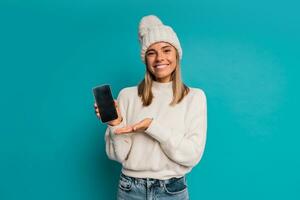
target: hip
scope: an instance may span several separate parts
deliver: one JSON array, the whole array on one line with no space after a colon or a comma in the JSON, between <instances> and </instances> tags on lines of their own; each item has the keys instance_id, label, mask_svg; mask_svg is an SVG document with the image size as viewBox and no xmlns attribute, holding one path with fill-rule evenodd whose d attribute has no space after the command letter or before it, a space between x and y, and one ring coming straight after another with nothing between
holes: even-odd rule
<instances>
[{"instance_id":1,"label":"hip","mask_svg":"<svg viewBox=\"0 0 300 200\"><path fill-rule=\"evenodd\" d=\"M148 178L141 178L131 177L121 173L120 175L118 187L118 195L117 193L118 200L125 200L129 199L131 200L158 199L162 199L166 200L170 199L175 200L188 200L189 198L188 187L187 183L186 176L183 176L179 178L172 178L165 180L156 179Z\"/></svg>"}]
</instances>

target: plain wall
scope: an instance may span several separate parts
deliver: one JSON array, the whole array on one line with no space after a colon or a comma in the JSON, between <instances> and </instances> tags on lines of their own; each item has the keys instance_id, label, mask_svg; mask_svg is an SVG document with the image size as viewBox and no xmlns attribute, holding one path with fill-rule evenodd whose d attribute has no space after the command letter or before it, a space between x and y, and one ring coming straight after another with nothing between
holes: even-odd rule
<instances>
[{"instance_id":1,"label":"plain wall","mask_svg":"<svg viewBox=\"0 0 300 200\"><path fill-rule=\"evenodd\" d=\"M105 83L110 83L115 99L122 88L136 85L144 78L145 67L140 58L140 50L137 35L139 21L144 15L153 14L159 16L164 23L173 27L179 37L183 51L183 58L181 63L183 80L188 86L202 88L207 95L208 111L208 124L207 141L204 155L201 161L188 175L189 192L192 199L214 200L221 199L241 200L254 199L300 199L299 184L300 180L299 119L299 67L300 25L299 2L290 0L282 1L253 0L201 1L194 0L176 1L97 1L93 0L77 1L65 0L23 1L0 0L0 88L1 92L0 151L0 200L53 200L83 200L115 199L121 165L108 159L105 153L104 134L106 127L94 116L92 87Z\"/></svg>"}]
</instances>

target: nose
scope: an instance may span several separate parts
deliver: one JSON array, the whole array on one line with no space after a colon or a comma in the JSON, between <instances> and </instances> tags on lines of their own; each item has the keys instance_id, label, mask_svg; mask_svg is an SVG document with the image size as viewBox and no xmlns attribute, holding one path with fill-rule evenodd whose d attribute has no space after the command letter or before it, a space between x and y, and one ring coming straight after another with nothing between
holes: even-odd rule
<instances>
[{"instance_id":1,"label":"nose","mask_svg":"<svg viewBox=\"0 0 300 200\"><path fill-rule=\"evenodd\" d=\"M156 60L159 61L163 60L164 58L164 56L162 52L158 52L157 55Z\"/></svg>"}]
</instances>

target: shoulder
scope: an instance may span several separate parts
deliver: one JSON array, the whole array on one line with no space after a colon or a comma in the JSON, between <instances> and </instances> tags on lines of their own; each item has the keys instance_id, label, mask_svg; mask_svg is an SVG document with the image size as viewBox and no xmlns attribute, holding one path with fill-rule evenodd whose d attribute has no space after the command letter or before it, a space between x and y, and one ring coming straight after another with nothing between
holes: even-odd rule
<instances>
[{"instance_id":1,"label":"shoulder","mask_svg":"<svg viewBox=\"0 0 300 200\"><path fill-rule=\"evenodd\" d=\"M203 89L197 88L193 88L189 87L190 91L188 95L189 98L187 99L188 103L188 111L191 113L199 113L203 114L203 112L206 112L207 106L207 102L206 95ZM199 111L200 112L195 112L195 111Z\"/></svg>"},{"instance_id":2,"label":"shoulder","mask_svg":"<svg viewBox=\"0 0 300 200\"><path fill-rule=\"evenodd\" d=\"M190 91L190 95L189 93L191 99L196 100L194 99L199 100L206 101L206 95L203 89L194 87L189 87Z\"/></svg>"},{"instance_id":3,"label":"shoulder","mask_svg":"<svg viewBox=\"0 0 300 200\"><path fill-rule=\"evenodd\" d=\"M124 98L131 97L137 93L137 86L131 86L129 87L125 87L120 90L118 96L118 98L122 98L122 99Z\"/></svg>"},{"instance_id":4,"label":"shoulder","mask_svg":"<svg viewBox=\"0 0 300 200\"><path fill-rule=\"evenodd\" d=\"M137 86L129 86L131 87L126 87L121 89L119 93L119 95L132 95L130 94L136 93L137 89Z\"/></svg>"}]
</instances>

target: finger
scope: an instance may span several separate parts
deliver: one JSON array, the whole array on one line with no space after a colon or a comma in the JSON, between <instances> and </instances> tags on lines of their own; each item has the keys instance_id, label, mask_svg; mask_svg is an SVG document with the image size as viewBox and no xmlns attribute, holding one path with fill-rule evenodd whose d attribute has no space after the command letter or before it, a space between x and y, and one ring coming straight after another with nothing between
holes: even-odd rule
<instances>
[{"instance_id":1,"label":"finger","mask_svg":"<svg viewBox=\"0 0 300 200\"><path fill-rule=\"evenodd\" d=\"M132 129L132 127L128 126L125 127L117 129L119 131L125 131L125 132L133 130Z\"/></svg>"},{"instance_id":2,"label":"finger","mask_svg":"<svg viewBox=\"0 0 300 200\"><path fill-rule=\"evenodd\" d=\"M98 113L96 114L98 118L100 118L100 114Z\"/></svg>"},{"instance_id":3,"label":"finger","mask_svg":"<svg viewBox=\"0 0 300 200\"><path fill-rule=\"evenodd\" d=\"M116 135L127 134L133 131L115 131L115 133Z\"/></svg>"},{"instance_id":4,"label":"finger","mask_svg":"<svg viewBox=\"0 0 300 200\"><path fill-rule=\"evenodd\" d=\"M133 126L133 131L137 131L135 130L139 129L139 126Z\"/></svg>"},{"instance_id":5,"label":"finger","mask_svg":"<svg viewBox=\"0 0 300 200\"><path fill-rule=\"evenodd\" d=\"M115 134L119 134L125 133L129 132L123 129L117 129L116 131L115 129Z\"/></svg>"},{"instance_id":6,"label":"finger","mask_svg":"<svg viewBox=\"0 0 300 200\"><path fill-rule=\"evenodd\" d=\"M115 134L119 134L128 133L126 131L122 130L117 130L116 129Z\"/></svg>"},{"instance_id":7,"label":"finger","mask_svg":"<svg viewBox=\"0 0 300 200\"><path fill-rule=\"evenodd\" d=\"M127 133L132 131L132 127L131 126L127 126L125 127L116 129L115 133L118 134L123 133Z\"/></svg>"},{"instance_id":8,"label":"finger","mask_svg":"<svg viewBox=\"0 0 300 200\"><path fill-rule=\"evenodd\" d=\"M114 100L114 103L116 107L118 107L118 103L117 100Z\"/></svg>"},{"instance_id":9,"label":"finger","mask_svg":"<svg viewBox=\"0 0 300 200\"><path fill-rule=\"evenodd\" d=\"M94 103L94 108L97 108L98 107L96 103Z\"/></svg>"}]
</instances>

